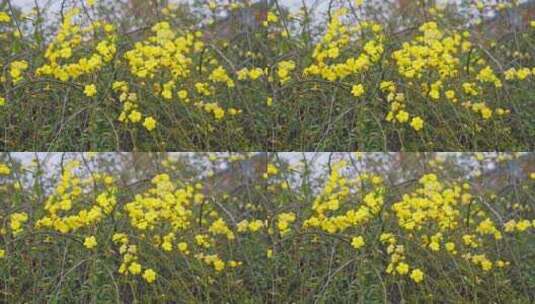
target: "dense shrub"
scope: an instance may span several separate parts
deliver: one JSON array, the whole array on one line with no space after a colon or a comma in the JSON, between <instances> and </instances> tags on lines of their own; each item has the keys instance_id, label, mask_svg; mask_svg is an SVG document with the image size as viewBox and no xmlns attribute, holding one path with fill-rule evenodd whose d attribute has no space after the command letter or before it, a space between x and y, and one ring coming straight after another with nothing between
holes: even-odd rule
<instances>
[{"instance_id":1,"label":"dense shrub","mask_svg":"<svg viewBox=\"0 0 535 304\"><path fill-rule=\"evenodd\" d=\"M24 14L16 13L5 4L0 8L1 56L2 73L0 127L3 150L213 150L253 151L262 150L405 150L414 151L447 150L530 150L535 142L534 116L533 49L535 30L529 20L532 5L516 1L463 1L461 5L431 6L425 1L411 1L402 9L386 1L334 1L322 12L309 7L287 10L274 0L266 4L220 3L195 1L196 5L169 6L144 19L123 13L107 0L90 5L73 7L66 5L60 15L38 9Z\"/></svg>"}]
</instances>

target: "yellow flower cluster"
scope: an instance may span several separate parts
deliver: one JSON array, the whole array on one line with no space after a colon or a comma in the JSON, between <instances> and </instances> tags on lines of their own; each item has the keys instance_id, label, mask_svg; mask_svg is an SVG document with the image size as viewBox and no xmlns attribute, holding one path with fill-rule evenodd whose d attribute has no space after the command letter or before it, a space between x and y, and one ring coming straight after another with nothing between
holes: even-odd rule
<instances>
[{"instance_id":1,"label":"yellow flower cluster","mask_svg":"<svg viewBox=\"0 0 535 304\"><path fill-rule=\"evenodd\" d=\"M522 219L516 220L512 219L514 220L510 220L504 224L504 231L509 233L518 232L524 232L531 228L535 228L535 220L531 221L526 219Z\"/></svg>"},{"instance_id":2,"label":"yellow flower cluster","mask_svg":"<svg viewBox=\"0 0 535 304\"><path fill-rule=\"evenodd\" d=\"M346 163L343 161L334 165L331 173L321 193L315 200L312 207L314 214L304 222L304 228L318 228L326 232L331 233L342 232L350 228L359 226L366 223L378 215L384 203L384 199L382 194L383 190L381 187L382 180L379 176L363 175L356 179L349 181L342 175L341 170L346 167ZM350 187L360 182L369 181L374 189L364 195L363 202L360 206L343 208L350 194ZM342 210L342 214L340 214L339 210Z\"/></svg>"},{"instance_id":3,"label":"yellow flower cluster","mask_svg":"<svg viewBox=\"0 0 535 304\"><path fill-rule=\"evenodd\" d=\"M439 181L437 176L433 174L429 174L419 179L422 187L416 190L414 195L404 195L402 201L395 203L392 207L397 217L399 225L406 230L419 230L430 222L436 223L439 231L455 229L459 223L458 220L460 213L458 206L460 198L464 202L469 202L471 196L468 192L463 195L461 187L457 186L445 189L444 185Z\"/></svg>"},{"instance_id":4,"label":"yellow flower cluster","mask_svg":"<svg viewBox=\"0 0 535 304\"><path fill-rule=\"evenodd\" d=\"M29 66L27 61L22 60L20 61L15 61L11 62L10 67L10 75L14 84L16 84L22 80L22 73L27 70Z\"/></svg>"},{"instance_id":5,"label":"yellow flower cluster","mask_svg":"<svg viewBox=\"0 0 535 304\"><path fill-rule=\"evenodd\" d=\"M195 256L198 260L202 260L203 261L208 265L212 265L215 271L220 272L224 270L226 265L226 264L221 258L216 255L205 255L201 253Z\"/></svg>"},{"instance_id":6,"label":"yellow flower cluster","mask_svg":"<svg viewBox=\"0 0 535 304\"><path fill-rule=\"evenodd\" d=\"M469 51L471 46L470 42L466 41L463 42L463 38L468 38L470 33L465 33L464 36L457 34L450 36L445 36L438 26L437 22L429 22L424 24L419 28L421 35L416 37L411 43L404 43L401 49L394 52L392 56L395 60L397 64L399 73L406 78L411 79L421 79L426 71L432 71L436 73L436 79L444 81L449 78L454 77L459 73L458 67L459 61L457 55L461 52ZM440 96L440 92L437 87L435 90L430 91L428 95L433 99L438 99Z\"/></svg>"},{"instance_id":7,"label":"yellow flower cluster","mask_svg":"<svg viewBox=\"0 0 535 304\"><path fill-rule=\"evenodd\" d=\"M51 76L62 81L75 80L85 75L90 75L100 71L106 64L111 62L117 52L116 43L117 37L115 31L114 26L103 21L95 21L89 27L82 28L74 22L75 18L79 13L79 9L73 9L65 14L65 17L59 31L52 42L48 47L44 55L47 62L35 71L38 76ZM91 36L97 33L102 33L102 37L91 54L76 60L75 53L85 47L84 42Z\"/></svg>"},{"instance_id":8,"label":"yellow flower cluster","mask_svg":"<svg viewBox=\"0 0 535 304\"><path fill-rule=\"evenodd\" d=\"M271 24L277 23L279 21L279 17L274 13L275 12L269 11L266 20L261 24L265 27L267 27Z\"/></svg>"},{"instance_id":9,"label":"yellow flower cluster","mask_svg":"<svg viewBox=\"0 0 535 304\"><path fill-rule=\"evenodd\" d=\"M28 220L28 214L24 212L18 212L20 213L15 213L11 214L10 219L10 230L11 228L13 234L16 235L22 232L23 230L23 224L27 222Z\"/></svg>"},{"instance_id":10,"label":"yellow flower cluster","mask_svg":"<svg viewBox=\"0 0 535 304\"><path fill-rule=\"evenodd\" d=\"M418 246L437 253L444 248L452 256L457 256L461 250L460 258L480 267L484 272L492 270L495 265L500 268L506 267L510 263L501 259L492 260L487 254L478 252L491 252L488 248L503 238L503 234L499 227L486 213L482 207L469 192L471 187L466 183L461 185L455 184L448 186L442 183L436 174L429 174L422 177L419 181L421 187L408 194L403 195L402 200L393 204L392 206L397 224L403 232L399 239L408 240L420 240ZM380 236L380 242L387 245L387 252L390 256L390 262L386 269L387 273L398 275L408 274L411 268L407 261L406 246L415 246L411 241L404 245L400 244L394 233L386 232ZM509 220L503 227L505 232L524 232L535 224L528 220ZM424 272L416 267L410 274L411 279L417 283L423 280ZM491 235L492 239L486 237Z\"/></svg>"},{"instance_id":11,"label":"yellow flower cluster","mask_svg":"<svg viewBox=\"0 0 535 304\"><path fill-rule=\"evenodd\" d=\"M140 230L152 230L156 227L165 223L169 223L172 227L170 232L174 232L185 229L190 225L191 217L192 213L188 208L194 200L199 203L203 198L201 193L197 195L194 187L190 186L183 189L177 189L170 179L169 175L163 174L153 178L152 182L155 187L149 190L144 196L138 195L135 197L135 201L126 204L124 208L129 218L131 225Z\"/></svg>"},{"instance_id":12,"label":"yellow flower cluster","mask_svg":"<svg viewBox=\"0 0 535 304\"><path fill-rule=\"evenodd\" d=\"M135 93L130 93L128 84L123 81L117 81L112 84L112 88L115 92L119 94L119 100L123 105L121 114L119 116L118 120L123 123L131 122L135 124L140 123L149 131L156 129L157 121L151 116L143 118L143 114L138 111L139 107L138 100L138 95Z\"/></svg>"},{"instance_id":13,"label":"yellow flower cluster","mask_svg":"<svg viewBox=\"0 0 535 304\"><path fill-rule=\"evenodd\" d=\"M319 44L317 44L312 55L314 63L303 70L304 75L319 76L324 79L330 81L342 80L353 75L358 75L368 70L373 63L378 63L384 52L382 28L379 24L368 22L363 22L355 26L347 26L343 23L343 19L348 11L343 9L336 12L328 26L327 31ZM362 53L356 57L344 56L347 52L345 50L350 44L362 41L358 34L366 31L371 33L371 39L362 45ZM353 94L360 96L363 92L363 88L357 86Z\"/></svg>"},{"instance_id":14,"label":"yellow flower cluster","mask_svg":"<svg viewBox=\"0 0 535 304\"><path fill-rule=\"evenodd\" d=\"M171 25L167 22L161 22L152 27L153 36L144 41L136 43L133 49L126 52L124 56L127 60L132 74L140 78L146 78L150 79L154 78L157 72L161 70L166 70L174 77L168 81L174 82L187 77L190 73L190 68L191 60L188 56L191 52L200 50L204 47L202 42L196 41L196 37L200 37L202 33L189 33L183 36L177 37L176 33L171 29Z\"/></svg>"},{"instance_id":15,"label":"yellow flower cluster","mask_svg":"<svg viewBox=\"0 0 535 304\"><path fill-rule=\"evenodd\" d=\"M480 84L470 81L465 81L462 85L463 90L455 91L454 87L459 83L457 81L466 65L463 61L463 56L474 50L470 40L470 32L456 33L448 35L441 30L436 22L429 22L422 25L419 29L421 35L417 36L410 42L404 43L400 49L393 52L392 57L396 62L399 74L407 81L407 85L420 92L422 96L426 96L427 100L436 101L443 99L453 103L458 103L459 96L464 93L467 99L462 106L480 114L482 118L486 120L491 118L494 111L484 101L474 102L467 98L477 98L485 89L484 84L491 83L497 90L503 86L502 82L491 67L482 59L477 60L476 65L485 65L477 72L477 68L471 69L476 73L473 79L477 80ZM383 91L389 94L387 99L390 103L390 110L387 115L387 121L408 122L411 114L405 110L406 105L404 93L396 93L396 86L391 86L387 89L383 87ZM424 120L417 116L411 122L411 126L417 131L423 128ZM496 108L495 113L499 115L504 115L510 112L501 108Z\"/></svg>"},{"instance_id":16,"label":"yellow flower cluster","mask_svg":"<svg viewBox=\"0 0 535 304\"><path fill-rule=\"evenodd\" d=\"M0 175L8 175L12 172L11 171L10 167L9 167L5 164L4 163L0 163Z\"/></svg>"},{"instance_id":17,"label":"yellow flower cluster","mask_svg":"<svg viewBox=\"0 0 535 304\"><path fill-rule=\"evenodd\" d=\"M226 70L221 66L219 66L212 71L208 79L215 83L225 83L228 88L233 88L235 85L234 81L230 78Z\"/></svg>"},{"instance_id":18,"label":"yellow flower cluster","mask_svg":"<svg viewBox=\"0 0 535 304\"><path fill-rule=\"evenodd\" d=\"M178 84L186 81L191 73L193 61L192 56L205 50L205 45L201 40L202 32L187 33L181 36L171 29L171 25L167 22L161 22L151 27L154 35L141 42L136 43L133 49L126 52L124 56L128 63L131 73L135 76L144 80L144 84L148 81L154 81L152 88L153 94L161 96L165 101L170 101L176 96L182 103L190 103L196 92L200 100L193 103L196 107L212 114L216 120L222 120L227 112L216 102L206 102L201 99L213 97L215 89L210 83L198 82L190 86L196 89L190 92L185 88L177 88ZM234 81L223 67L217 64L217 60L212 58L208 64L217 65L211 72L207 79L213 84L224 83L227 88L235 88ZM128 115L132 122L141 120L143 114L138 111L137 102L123 103L123 110L119 120L125 122ZM156 127L156 119L152 117L147 117L143 124L150 132ZM232 115L240 114L240 110L229 108L228 113ZM169 78L162 82L158 77L163 74ZM124 94L128 88L122 88ZM250 75L257 76L252 71ZM121 97L121 101L128 100Z\"/></svg>"},{"instance_id":19,"label":"yellow flower cluster","mask_svg":"<svg viewBox=\"0 0 535 304\"><path fill-rule=\"evenodd\" d=\"M265 75L267 75L267 71L260 68L252 68L254 69L243 68L237 72L238 80L252 80L252 81L256 80Z\"/></svg>"},{"instance_id":20,"label":"yellow flower cluster","mask_svg":"<svg viewBox=\"0 0 535 304\"><path fill-rule=\"evenodd\" d=\"M274 164L270 163L267 165L266 172L262 175L264 179L268 179L269 177L276 176L279 172L279 170Z\"/></svg>"},{"instance_id":21,"label":"yellow flower cluster","mask_svg":"<svg viewBox=\"0 0 535 304\"><path fill-rule=\"evenodd\" d=\"M250 232L254 233L265 227L263 220L255 219L249 220L245 219L243 220L237 224L237 231L241 233Z\"/></svg>"},{"instance_id":22,"label":"yellow flower cluster","mask_svg":"<svg viewBox=\"0 0 535 304\"><path fill-rule=\"evenodd\" d=\"M160 248L165 252L172 253L174 248L186 256L190 255L190 246L186 240L193 240L191 251L196 251L194 258L212 267L217 272L223 271L227 266L234 267L241 266L241 262L231 260L225 261L218 254L209 253L219 244L215 238L221 235L228 241L235 240L236 236L232 228L205 201L204 195L200 191L203 186L199 184L178 188L167 174L159 174L152 179L153 188L148 189L143 195L136 195L135 201L125 204L124 209L132 227L136 228L136 239L150 239L152 244L156 248ZM128 237L125 233L118 233L113 236L114 243L120 246L120 251L123 256L123 260L119 271L123 274L140 274L143 268L139 261L138 246L131 244ZM257 231L264 227L264 223L259 220L245 220L237 224L238 232ZM206 229L190 229L194 223L204 226L206 225ZM149 270L149 279L143 275L148 282L157 279L150 277L151 273Z\"/></svg>"},{"instance_id":23,"label":"yellow flower cluster","mask_svg":"<svg viewBox=\"0 0 535 304\"><path fill-rule=\"evenodd\" d=\"M535 75L535 67L530 69L531 68L524 67L522 68L511 68L507 70L504 72L505 78L505 79L509 81L513 81L516 80L521 81L525 80L534 75Z\"/></svg>"},{"instance_id":24,"label":"yellow flower cluster","mask_svg":"<svg viewBox=\"0 0 535 304\"><path fill-rule=\"evenodd\" d=\"M217 234L225 235L228 240L234 240L235 238L234 234L231 229L230 229L222 218L220 218L213 222L209 228L209 232L213 234L214 235L219 235Z\"/></svg>"},{"instance_id":25,"label":"yellow flower cluster","mask_svg":"<svg viewBox=\"0 0 535 304\"><path fill-rule=\"evenodd\" d=\"M154 269L148 268L143 271L142 265L137 261L139 260L138 253L138 246L129 244L129 240L127 235L123 233L117 233L112 236L112 240L115 244L120 245L119 251L122 256L123 260L119 268L119 273L123 275L138 275L142 274L143 279L149 283L153 283L156 279L157 275Z\"/></svg>"},{"instance_id":26,"label":"yellow flower cluster","mask_svg":"<svg viewBox=\"0 0 535 304\"><path fill-rule=\"evenodd\" d=\"M36 228L41 229L53 229L61 233L67 233L76 231L100 223L107 216L111 214L116 205L116 199L115 194L116 190L113 186L113 177L101 174L92 176L91 178L81 179L76 176L75 171L80 165L78 161L72 161L67 164L54 193L47 198L44 207L46 214L36 222ZM107 188L98 194L94 202L88 204L84 195L86 188L95 184L93 183L101 183Z\"/></svg>"},{"instance_id":27,"label":"yellow flower cluster","mask_svg":"<svg viewBox=\"0 0 535 304\"><path fill-rule=\"evenodd\" d=\"M286 84L291 78L291 77L290 73L295 70L296 66L295 62L291 60L287 61L282 61L278 63L278 69L277 74L280 80L281 84Z\"/></svg>"},{"instance_id":28,"label":"yellow flower cluster","mask_svg":"<svg viewBox=\"0 0 535 304\"><path fill-rule=\"evenodd\" d=\"M1 11L0 12L0 23L8 23L12 20L11 19L10 15L5 12Z\"/></svg>"},{"instance_id":29,"label":"yellow flower cluster","mask_svg":"<svg viewBox=\"0 0 535 304\"><path fill-rule=\"evenodd\" d=\"M291 212L286 212L288 213L280 213L277 218L277 228L278 228L281 235L282 236L286 235L287 234L291 231L291 229L290 225L295 222L296 218L296 217L295 213Z\"/></svg>"}]
</instances>

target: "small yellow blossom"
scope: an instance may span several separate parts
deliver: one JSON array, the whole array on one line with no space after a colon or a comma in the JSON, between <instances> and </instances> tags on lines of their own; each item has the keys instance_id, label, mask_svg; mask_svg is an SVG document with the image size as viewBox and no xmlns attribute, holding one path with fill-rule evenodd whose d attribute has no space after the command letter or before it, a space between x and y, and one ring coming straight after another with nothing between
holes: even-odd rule
<instances>
[{"instance_id":1,"label":"small yellow blossom","mask_svg":"<svg viewBox=\"0 0 535 304\"><path fill-rule=\"evenodd\" d=\"M148 117L146 118L145 119L143 125L148 131L151 131L155 129L156 127L157 121L152 117Z\"/></svg>"},{"instance_id":2,"label":"small yellow blossom","mask_svg":"<svg viewBox=\"0 0 535 304\"><path fill-rule=\"evenodd\" d=\"M359 85L354 85L352 88L352 92L353 96L358 97L362 96L365 92L364 86L361 84L357 84Z\"/></svg>"},{"instance_id":3,"label":"small yellow blossom","mask_svg":"<svg viewBox=\"0 0 535 304\"><path fill-rule=\"evenodd\" d=\"M268 107L271 107L273 104L273 99L272 97L268 97L266 103Z\"/></svg>"},{"instance_id":4,"label":"small yellow blossom","mask_svg":"<svg viewBox=\"0 0 535 304\"><path fill-rule=\"evenodd\" d=\"M128 115L128 117L131 122L135 123L139 122L142 118L142 114L139 112L135 110Z\"/></svg>"},{"instance_id":5,"label":"small yellow blossom","mask_svg":"<svg viewBox=\"0 0 535 304\"><path fill-rule=\"evenodd\" d=\"M1 12L0 10L0 23L7 23L11 21L11 19L9 15L5 12Z\"/></svg>"},{"instance_id":6,"label":"small yellow blossom","mask_svg":"<svg viewBox=\"0 0 535 304\"><path fill-rule=\"evenodd\" d=\"M410 277L414 282L419 283L423 280L424 276L424 273L419 269L417 268L411 271Z\"/></svg>"},{"instance_id":7,"label":"small yellow blossom","mask_svg":"<svg viewBox=\"0 0 535 304\"><path fill-rule=\"evenodd\" d=\"M136 275L141 273L142 269L141 265L140 264L136 262L132 262L128 268L128 271L132 274Z\"/></svg>"},{"instance_id":8,"label":"small yellow blossom","mask_svg":"<svg viewBox=\"0 0 535 304\"><path fill-rule=\"evenodd\" d=\"M9 175L11 172L11 170L6 164L0 163L0 175Z\"/></svg>"},{"instance_id":9,"label":"small yellow blossom","mask_svg":"<svg viewBox=\"0 0 535 304\"><path fill-rule=\"evenodd\" d=\"M401 262L396 266L396 270L400 275L404 275L408 273L409 271L409 265L403 262Z\"/></svg>"},{"instance_id":10,"label":"small yellow blossom","mask_svg":"<svg viewBox=\"0 0 535 304\"><path fill-rule=\"evenodd\" d=\"M95 237L93 236L89 236L91 237L86 237L84 241L84 246L89 249L92 249L97 246L97 241Z\"/></svg>"},{"instance_id":11,"label":"small yellow blossom","mask_svg":"<svg viewBox=\"0 0 535 304\"><path fill-rule=\"evenodd\" d=\"M424 122L419 116L413 118L410 124L413 128L414 130L419 131L423 128Z\"/></svg>"},{"instance_id":12,"label":"small yellow blossom","mask_svg":"<svg viewBox=\"0 0 535 304\"><path fill-rule=\"evenodd\" d=\"M396 119L401 123L407 122L409 119L409 113L408 113L405 111L401 111L396 115Z\"/></svg>"},{"instance_id":13,"label":"small yellow blossom","mask_svg":"<svg viewBox=\"0 0 535 304\"><path fill-rule=\"evenodd\" d=\"M149 283L153 283L156 279L157 274L153 270L149 268L150 269L145 270L143 274L143 278Z\"/></svg>"},{"instance_id":14,"label":"small yellow blossom","mask_svg":"<svg viewBox=\"0 0 535 304\"><path fill-rule=\"evenodd\" d=\"M97 89L95 85L93 84L89 85L86 85L84 89L84 94L88 97L92 97L96 95L97 91Z\"/></svg>"},{"instance_id":15,"label":"small yellow blossom","mask_svg":"<svg viewBox=\"0 0 535 304\"><path fill-rule=\"evenodd\" d=\"M365 242L363 237L362 236L358 236L353 238L351 244L355 249L359 249L365 245Z\"/></svg>"}]
</instances>

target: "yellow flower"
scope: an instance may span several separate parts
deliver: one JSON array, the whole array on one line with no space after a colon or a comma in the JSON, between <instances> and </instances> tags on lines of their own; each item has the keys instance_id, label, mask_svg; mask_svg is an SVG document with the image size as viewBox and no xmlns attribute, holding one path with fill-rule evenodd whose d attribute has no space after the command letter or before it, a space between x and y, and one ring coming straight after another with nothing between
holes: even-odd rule
<instances>
[{"instance_id":1,"label":"yellow flower","mask_svg":"<svg viewBox=\"0 0 535 304\"><path fill-rule=\"evenodd\" d=\"M0 258L4 258L5 256L5 250L1 249L0 250Z\"/></svg>"},{"instance_id":2,"label":"yellow flower","mask_svg":"<svg viewBox=\"0 0 535 304\"><path fill-rule=\"evenodd\" d=\"M182 100L186 100L188 97L188 91L184 90L180 90L178 93L178 97Z\"/></svg>"},{"instance_id":3,"label":"yellow flower","mask_svg":"<svg viewBox=\"0 0 535 304\"><path fill-rule=\"evenodd\" d=\"M278 20L278 16L272 12L270 11L268 14L267 18L268 22L277 22Z\"/></svg>"},{"instance_id":4,"label":"yellow flower","mask_svg":"<svg viewBox=\"0 0 535 304\"><path fill-rule=\"evenodd\" d=\"M363 237L362 236L358 236L353 238L351 244L355 249L359 249L364 246L365 242Z\"/></svg>"},{"instance_id":5,"label":"yellow flower","mask_svg":"<svg viewBox=\"0 0 535 304\"><path fill-rule=\"evenodd\" d=\"M6 165L2 163L0 163L0 175L9 175L11 172L10 168Z\"/></svg>"},{"instance_id":6,"label":"yellow flower","mask_svg":"<svg viewBox=\"0 0 535 304\"><path fill-rule=\"evenodd\" d=\"M255 232L259 230L265 226L261 220L256 220L249 223L248 227L251 232Z\"/></svg>"},{"instance_id":7,"label":"yellow flower","mask_svg":"<svg viewBox=\"0 0 535 304\"><path fill-rule=\"evenodd\" d=\"M185 242L179 242L177 246L180 251L182 252L186 252L188 249L188 244Z\"/></svg>"},{"instance_id":8,"label":"yellow flower","mask_svg":"<svg viewBox=\"0 0 535 304\"><path fill-rule=\"evenodd\" d=\"M157 121L152 117L149 117L145 118L143 125L148 131L151 131L156 128Z\"/></svg>"},{"instance_id":9,"label":"yellow flower","mask_svg":"<svg viewBox=\"0 0 535 304\"><path fill-rule=\"evenodd\" d=\"M414 282L418 283L422 281L424 276L424 274L420 269L416 268L411 272L410 277Z\"/></svg>"},{"instance_id":10,"label":"yellow flower","mask_svg":"<svg viewBox=\"0 0 535 304\"><path fill-rule=\"evenodd\" d=\"M128 117L129 118L131 122L135 123L139 122L142 118L142 114L139 112L134 110L134 111L131 112Z\"/></svg>"},{"instance_id":11,"label":"yellow flower","mask_svg":"<svg viewBox=\"0 0 535 304\"><path fill-rule=\"evenodd\" d=\"M218 259L213 262L214 268L215 270L219 272L223 270L224 270L225 264L225 262L219 259Z\"/></svg>"},{"instance_id":12,"label":"yellow flower","mask_svg":"<svg viewBox=\"0 0 535 304\"><path fill-rule=\"evenodd\" d=\"M0 23L7 23L11 21L11 20L10 16L6 13L4 12L0 12Z\"/></svg>"},{"instance_id":13,"label":"yellow flower","mask_svg":"<svg viewBox=\"0 0 535 304\"><path fill-rule=\"evenodd\" d=\"M453 253L455 250L455 243L451 242L447 242L445 245L445 246L448 251Z\"/></svg>"},{"instance_id":14,"label":"yellow flower","mask_svg":"<svg viewBox=\"0 0 535 304\"><path fill-rule=\"evenodd\" d=\"M353 96L358 97L362 96L364 94L365 90L363 85L361 84L357 84L359 85L354 85L352 88L352 92Z\"/></svg>"},{"instance_id":15,"label":"yellow flower","mask_svg":"<svg viewBox=\"0 0 535 304\"><path fill-rule=\"evenodd\" d=\"M86 85L84 89L84 93L86 96L91 97L95 96L97 92L96 86L93 84L89 85Z\"/></svg>"},{"instance_id":16,"label":"yellow flower","mask_svg":"<svg viewBox=\"0 0 535 304\"><path fill-rule=\"evenodd\" d=\"M164 242L161 247L162 247L163 250L168 252L172 251L173 247L172 243L170 242Z\"/></svg>"},{"instance_id":17,"label":"yellow flower","mask_svg":"<svg viewBox=\"0 0 535 304\"><path fill-rule=\"evenodd\" d=\"M272 164L268 164L267 169L268 176L269 175L277 175L279 171L277 167L276 166Z\"/></svg>"},{"instance_id":18,"label":"yellow flower","mask_svg":"<svg viewBox=\"0 0 535 304\"><path fill-rule=\"evenodd\" d=\"M10 228L12 229L13 233L13 234L17 234L23 231L23 225L28 219L28 215L24 212L20 212L22 213L15 213L11 214L10 219Z\"/></svg>"},{"instance_id":19,"label":"yellow flower","mask_svg":"<svg viewBox=\"0 0 535 304\"><path fill-rule=\"evenodd\" d=\"M153 270L149 268L150 269L145 270L143 274L143 278L149 283L153 283L156 279L156 274Z\"/></svg>"},{"instance_id":20,"label":"yellow flower","mask_svg":"<svg viewBox=\"0 0 535 304\"><path fill-rule=\"evenodd\" d=\"M419 116L413 118L410 124L414 129L414 130L419 131L423 128L424 122Z\"/></svg>"},{"instance_id":21,"label":"yellow flower","mask_svg":"<svg viewBox=\"0 0 535 304\"><path fill-rule=\"evenodd\" d=\"M445 92L446 97L450 100L454 99L455 97L455 91L451 90L449 90Z\"/></svg>"},{"instance_id":22,"label":"yellow flower","mask_svg":"<svg viewBox=\"0 0 535 304\"><path fill-rule=\"evenodd\" d=\"M439 251L440 249L440 244L437 242L432 242L429 244L429 248L433 251Z\"/></svg>"},{"instance_id":23,"label":"yellow flower","mask_svg":"<svg viewBox=\"0 0 535 304\"><path fill-rule=\"evenodd\" d=\"M291 61L283 61L279 62L277 75L278 75L280 79L282 84L283 84L287 83L290 79L290 72L291 72L296 69L296 64L294 61L290 60Z\"/></svg>"},{"instance_id":24,"label":"yellow flower","mask_svg":"<svg viewBox=\"0 0 535 304\"><path fill-rule=\"evenodd\" d=\"M86 237L84 242L84 246L89 249L92 249L97 246L97 241L95 237L93 236L89 237Z\"/></svg>"},{"instance_id":25,"label":"yellow flower","mask_svg":"<svg viewBox=\"0 0 535 304\"><path fill-rule=\"evenodd\" d=\"M481 109L481 114L483 118L487 120L487 119L491 118L493 113L492 110L487 107L485 107Z\"/></svg>"},{"instance_id":26,"label":"yellow flower","mask_svg":"<svg viewBox=\"0 0 535 304\"><path fill-rule=\"evenodd\" d=\"M10 65L10 74L15 84L22 80L22 73L26 70L27 70L29 65L27 61L21 60L23 61L13 61Z\"/></svg>"},{"instance_id":27,"label":"yellow flower","mask_svg":"<svg viewBox=\"0 0 535 304\"><path fill-rule=\"evenodd\" d=\"M5 98L1 97L0 98L0 106L4 106L6 101Z\"/></svg>"},{"instance_id":28,"label":"yellow flower","mask_svg":"<svg viewBox=\"0 0 535 304\"><path fill-rule=\"evenodd\" d=\"M408 273L409 269L409 265L403 262L402 262L397 265L396 270L400 275L404 275Z\"/></svg>"},{"instance_id":29,"label":"yellow flower","mask_svg":"<svg viewBox=\"0 0 535 304\"><path fill-rule=\"evenodd\" d=\"M489 271L491 270L493 265L492 262L486 259L482 260L484 261L481 261L481 266L484 271Z\"/></svg>"},{"instance_id":30,"label":"yellow flower","mask_svg":"<svg viewBox=\"0 0 535 304\"><path fill-rule=\"evenodd\" d=\"M520 232L524 232L525 231L529 228L531 227L531 222L528 220L520 220L516 225L516 230Z\"/></svg>"},{"instance_id":31,"label":"yellow flower","mask_svg":"<svg viewBox=\"0 0 535 304\"><path fill-rule=\"evenodd\" d=\"M440 91L439 91L435 89L430 91L429 95L432 99L436 100L440 98Z\"/></svg>"},{"instance_id":32,"label":"yellow flower","mask_svg":"<svg viewBox=\"0 0 535 304\"><path fill-rule=\"evenodd\" d=\"M140 264L136 262L134 262L128 267L128 271L133 274L136 275L140 273L141 273L142 268Z\"/></svg>"},{"instance_id":33,"label":"yellow flower","mask_svg":"<svg viewBox=\"0 0 535 304\"><path fill-rule=\"evenodd\" d=\"M408 112L401 110L403 111L398 112L397 116L396 114L396 119L401 123L407 122L409 119L409 113L406 113Z\"/></svg>"}]
</instances>

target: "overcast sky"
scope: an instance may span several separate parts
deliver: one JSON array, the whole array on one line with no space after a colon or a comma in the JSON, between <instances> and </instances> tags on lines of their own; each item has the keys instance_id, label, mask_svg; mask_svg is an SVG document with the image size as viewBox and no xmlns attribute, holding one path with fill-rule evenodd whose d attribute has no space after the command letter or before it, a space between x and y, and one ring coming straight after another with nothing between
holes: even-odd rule
<instances>
[{"instance_id":1,"label":"overcast sky","mask_svg":"<svg viewBox=\"0 0 535 304\"><path fill-rule=\"evenodd\" d=\"M21 6L26 8L30 8L34 6L35 0L16 0L12 2L16 5ZM279 3L281 3L290 7L297 7L301 5L302 1L303 0L284 0ZM49 3L60 6L61 2L60 0L37 0L38 4L42 5ZM306 3L323 2L327 2L329 1L321 0L306 0ZM180 3L181 2L190 2L186 0L175 0L174 2Z\"/></svg>"}]
</instances>

